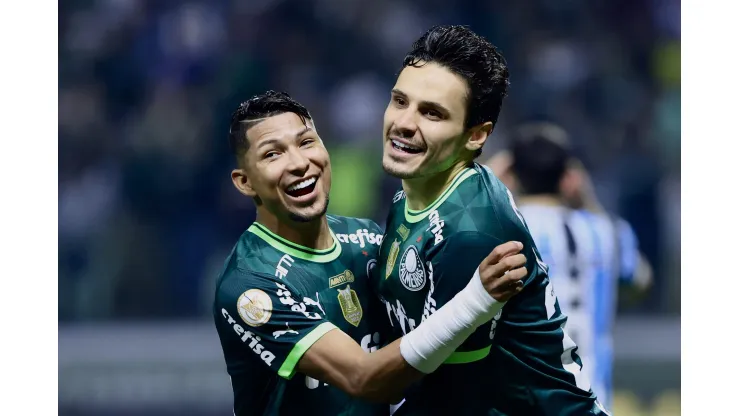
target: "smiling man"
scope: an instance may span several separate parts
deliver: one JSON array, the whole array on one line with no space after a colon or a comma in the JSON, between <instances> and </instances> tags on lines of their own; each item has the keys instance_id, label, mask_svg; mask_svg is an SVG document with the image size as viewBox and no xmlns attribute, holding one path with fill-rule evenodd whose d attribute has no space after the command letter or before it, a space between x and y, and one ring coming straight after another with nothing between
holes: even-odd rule
<instances>
[{"instance_id":1,"label":"smiling man","mask_svg":"<svg viewBox=\"0 0 740 416\"><path fill-rule=\"evenodd\" d=\"M596 415L605 414L582 373L576 346L564 330L567 318L561 313L554 290L529 231L508 190L490 171L474 162L495 125L509 85L509 73L503 57L491 43L463 26L439 26L431 29L415 42L404 60L384 116L383 169L402 180L402 189L395 195L388 218L377 267L373 269L372 284L390 309L395 336L400 337L431 319L467 285L466 280L457 277L472 274L477 265L500 240L522 241L528 274L522 292L511 300L487 325L481 325L439 369L425 377L405 394L406 401L397 411L397 415L501 415ZM410 346L403 338L400 347L403 354Z\"/></svg>"},{"instance_id":2,"label":"smiling man","mask_svg":"<svg viewBox=\"0 0 740 416\"><path fill-rule=\"evenodd\" d=\"M520 280L526 276L521 244L513 242L498 245L467 278L469 285L425 323L403 338L408 348L402 353L399 339L382 348L381 329L387 326L386 310L369 291L368 276L376 261L377 249L383 238L381 229L370 220L326 215L331 181L330 159L306 108L286 94L270 91L242 103L232 117L229 138L238 163L231 176L234 185L243 195L253 198L257 207L257 219L236 244L219 277L214 302L213 316L234 392L234 415L388 415L390 403L398 402L405 387L435 369L479 326L491 319L509 299L521 290Z\"/></svg>"}]
</instances>

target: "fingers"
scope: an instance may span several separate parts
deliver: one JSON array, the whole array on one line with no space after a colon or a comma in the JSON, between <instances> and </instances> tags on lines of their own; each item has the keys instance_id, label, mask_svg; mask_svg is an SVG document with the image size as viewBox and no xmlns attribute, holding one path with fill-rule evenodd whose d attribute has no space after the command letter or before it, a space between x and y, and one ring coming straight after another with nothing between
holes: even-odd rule
<instances>
[{"instance_id":1,"label":"fingers","mask_svg":"<svg viewBox=\"0 0 740 416\"><path fill-rule=\"evenodd\" d=\"M481 280L485 289L493 296L498 299L497 293L502 292L507 292L523 286L523 279L525 279L528 273L527 268L522 266L523 267L518 267L505 273L502 270L500 278L495 275L490 275L486 277L481 276Z\"/></svg>"},{"instance_id":2,"label":"fingers","mask_svg":"<svg viewBox=\"0 0 740 416\"><path fill-rule=\"evenodd\" d=\"M510 241L499 245L495 247L487 257L483 260L482 265L490 265L498 263L506 257L517 253L523 249L523 244L519 242L515 241Z\"/></svg>"},{"instance_id":3,"label":"fingers","mask_svg":"<svg viewBox=\"0 0 740 416\"><path fill-rule=\"evenodd\" d=\"M487 267L486 272L490 272L492 277L501 277L506 273L523 266L526 264L526 257L522 254L518 254L504 258L495 264L491 266Z\"/></svg>"},{"instance_id":4,"label":"fingers","mask_svg":"<svg viewBox=\"0 0 740 416\"><path fill-rule=\"evenodd\" d=\"M499 284L507 291L512 291L512 293L517 293L523 289L525 280L528 272L525 266L511 271L505 274L503 278L499 279Z\"/></svg>"},{"instance_id":5,"label":"fingers","mask_svg":"<svg viewBox=\"0 0 740 416\"><path fill-rule=\"evenodd\" d=\"M504 274L502 277L498 279L500 284L504 287L509 284L516 284L527 276L527 267L520 267L513 270L511 270Z\"/></svg>"},{"instance_id":6,"label":"fingers","mask_svg":"<svg viewBox=\"0 0 740 416\"><path fill-rule=\"evenodd\" d=\"M528 272L525 266L527 260L524 254L519 253L523 248L523 244L516 241L510 241L495 247L479 266L479 274L484 287L491 296L500 301L505 301L517 294L523 290L523 281L526 277Z\"/></svg>"}]
</instances>

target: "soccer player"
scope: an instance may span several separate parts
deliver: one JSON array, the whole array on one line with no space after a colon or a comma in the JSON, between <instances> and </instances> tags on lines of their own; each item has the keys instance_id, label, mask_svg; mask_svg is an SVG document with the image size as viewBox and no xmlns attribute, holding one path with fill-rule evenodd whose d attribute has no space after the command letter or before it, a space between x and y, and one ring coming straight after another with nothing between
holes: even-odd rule
<instances>
[{"instance_id":1,"label":"soccer player","mask_svg":"<svg viewBox=\"0 0 740 416\"><path fill-rule=\"evenodd\" d=\"M424 375L417 368L434 371L478 326L490 320L511 296L519 292L526 273L520 242L499 244L476 270L469 270L469 285L434 316L403 339L415 350L407 359L399 349L400 339L381 349L380 327L387 326L384 307L370 294L367 277L376 262L377 249L383 238L381 229L369 220L326 215L331 179L331 163L307 109L286 94L271 91L244 102L233 115L229 137L239 165L232 173L232 181L240 193L253 198L257 207L257 220L236 243L217 282L213 314L234 392L234 415L362 415L389 414L389 404L372 404L368 401L391 403L399 401L404 387Z\"/></svg>"},{"instance_id":2,"label":"soccer player","mask_svg":"<svg viewBox=\"0 0 740 416\"><path fill-rule=\"evenodd\" d=\"M567 133L559 126L549 123L530 123L518 128L512 137L510 173L517 185L517 202L545 263L549 265L549 274L557 291L562 310L568 316L567 327L568 333L576 344L583 363L583 369L600 401L608 408L611 404L612 340L611 332L616 306L617 282L631 286L640 291L645 290L651 282L651 271L639 252L635 234L627 222L622 219L608 215L598 203L586 172L571 154Z\"/></svg>"},{"instance_id":3,"label":"soccer player","mask_svg":"<svg viewBox=\"0 0 740 416\"><path fill-rule=\"evenodd\" d=\"M562 314L544 264L509 191L489 170L474 162L495 124L509 85L508 70L503 57L487 40L463 26L439 26L431 29L415 42L404 60L384 115L383 169L402 180L402 189L394 196L377 265L372 272L372 284L389 309L395 335L402 336L435 316L468 283L457 276L468 276L500 239L523 242L528 273L522 292L508 302L489 324L480 326L440 368L423 378L405 393L405 402L397 410L397 415L493 415L591 415L604 414L588 384L581 376L581 362L576 352L576 345L564 330L566 317ZM414 355L409 343L402 337L400 347L404 357Z\"/></svg>"}]
</instances>

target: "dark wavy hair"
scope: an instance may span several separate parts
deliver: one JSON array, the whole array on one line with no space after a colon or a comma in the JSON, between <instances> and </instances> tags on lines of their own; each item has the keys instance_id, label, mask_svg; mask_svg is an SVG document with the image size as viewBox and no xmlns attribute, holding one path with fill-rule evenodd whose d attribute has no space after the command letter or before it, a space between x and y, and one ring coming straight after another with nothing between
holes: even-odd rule
<instances>
[{"instance_id":1,"label":"dark wavy hair","mask_svg":"<svg viewBox=\"0 0 740 416\"><path fill-rule=\"evenodd\" d=\"M467 27L458 25L434 26L412 44L412 48L403 61L402 69L408 66L419 67L426 62L433 62L448 69L466 80L468 88L465 129L489 121L495 126L505 97L509 87L509 73L505 59L493 44Z\"/></svg>"},{"instance_id":2,"label":"dark wavy hair","mask_svg":"<svg viewBox=\"0 0 740 416\"><path fill-rule=\"evenodd\" d=\"M266 118L286 113L294 113L299 116L304 123L312 118L305 106L296 101L287 93L270 90L260 94L256 95L241 104L232 114L229 132L229 143L231 151L237 159L237 161L241 161L248 148L247 130Z\"/></svg>"}]
</instances>

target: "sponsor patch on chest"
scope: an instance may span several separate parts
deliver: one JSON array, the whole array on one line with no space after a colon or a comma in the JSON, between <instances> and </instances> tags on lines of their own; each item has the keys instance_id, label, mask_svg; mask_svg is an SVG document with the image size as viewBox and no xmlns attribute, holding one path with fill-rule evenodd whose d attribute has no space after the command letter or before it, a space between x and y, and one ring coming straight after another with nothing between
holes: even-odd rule
<instances>
[{"instance_id":1,"label":"sponsor patch on chest","mask_svg":"<svg viewBox=\"0 0 740 416\"><path fill-rule=\"evenodd\" d=\"M356 280L353 274L350 270L346 270L338 275L329 278L329 287L332 288L342 285L346 283L352 283Z\"/></svg>"}]
</instances>

